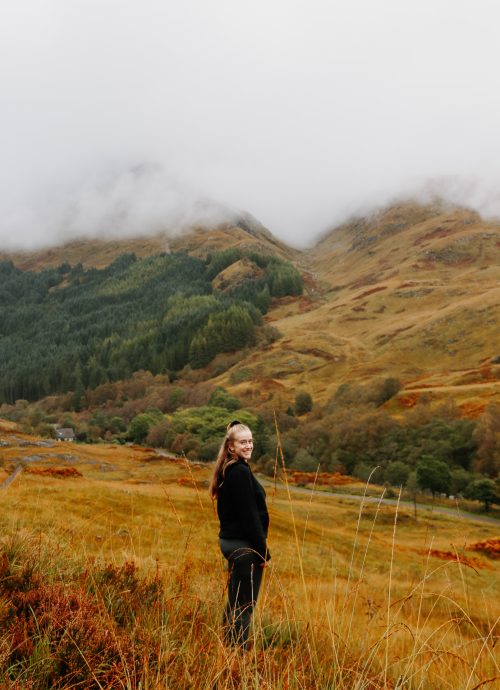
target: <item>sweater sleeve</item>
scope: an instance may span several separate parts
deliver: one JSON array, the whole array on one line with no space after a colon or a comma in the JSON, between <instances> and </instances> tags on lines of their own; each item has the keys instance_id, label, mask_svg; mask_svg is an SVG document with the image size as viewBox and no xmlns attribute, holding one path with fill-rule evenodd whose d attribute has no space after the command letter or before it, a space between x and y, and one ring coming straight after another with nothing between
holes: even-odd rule
<instances>
[{"instance_id":1,"label":"sweater sleeve","mask_svg":"<svg viewBox=\"0 0 500 690\"><path fill-rule=\"evenodd\" d=\"M255 495L252 479L249 468L242 464L234 467L231 473L231 490L234 494L235 501L238 507L241 525L245 528L245 536L255 550L264 560L268 560L266 544L266 539L259 515Z\"/></svg>"}]
</instances>

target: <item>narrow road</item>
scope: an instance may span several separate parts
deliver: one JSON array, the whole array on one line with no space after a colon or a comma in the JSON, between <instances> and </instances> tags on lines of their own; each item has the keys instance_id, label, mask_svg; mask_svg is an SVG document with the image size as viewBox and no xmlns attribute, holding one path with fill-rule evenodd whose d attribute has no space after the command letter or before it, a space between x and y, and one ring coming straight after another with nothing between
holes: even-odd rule
<instances>
[{"instance_id":1,"label":"narrow road","mask_svg":"<svg viewBox=\"0 0 500 690\"><path fill-rule=\"evenodd\" d=\"M320 491L296 486L289 483L290 492L312 494L329 499L346 500L350 500L367 503L376 504L380 502L386 505L397 506L398 500L385 498L381 499L377 497L353 494L337 493L333 491ZM494 525L498 526L500 531L500 520L494 517L490 517L486 515L477 515L461 511L458 507L454 508L448 508L440 506L434 506L417 502L417 511L426 511L462 520ZM163 458L174 459L180 459L179 456L165 451L157 450L156 453ZM268 478L259 474L259 480L265 487L273 487L275 483ZM414 511L414 503L410 501L400 501L399 506L409 510ZM277 482L279 486L284 489L285 485L281 482Z\"/></svg>"},{"instance_id":2,"label":"narrow road","mask_svg":"<svg viewBox=\"0 0 500 690\"><path fill-rule=\"evenodd\" d=\"M457 519L482 523L496 525L500 528L500 520L494 517L490 517L485 515L476 515L462 511L458 508L448 508L440 506L434 506L426 504L417 503L417 513L420 511L425 511L443 515ZM290 491L299 493L314 494L323 498L342 500L352 500L360 502L376 504L380 502L386 505L397 506L399 501L393 499L389 499L370 496L363 496L352 494L336 493L332 491L320 491L289 485ZM414 504L410 501L400 501L399 506L414 511ZM259 475L259 481L269 487L274 486L273 482ZM279 482L279 486L285 488L283 483Z\"/></svg>"}]
</instances>

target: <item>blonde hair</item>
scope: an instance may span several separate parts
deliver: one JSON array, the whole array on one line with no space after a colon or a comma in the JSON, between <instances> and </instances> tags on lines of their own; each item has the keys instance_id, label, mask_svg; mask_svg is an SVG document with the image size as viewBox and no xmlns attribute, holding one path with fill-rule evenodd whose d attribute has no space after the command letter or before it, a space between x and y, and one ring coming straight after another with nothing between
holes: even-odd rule
<instances>
[{"instance_id":1,"label":"blonde hair","mask_svg":"<svg viewBox=\"0 0 500 690\"><path fill-rule=\"evenodd\" d=\"M227 427L225 436L218 453L215 463L212 477L209 488L209 493L212 498L218 498L219 490L224 480L227 468L238 461L238 456L230 450L229 446L234 440L237 433L244 432L251 432L249 427L234 419Z\"/></svg>"}]
</instances>

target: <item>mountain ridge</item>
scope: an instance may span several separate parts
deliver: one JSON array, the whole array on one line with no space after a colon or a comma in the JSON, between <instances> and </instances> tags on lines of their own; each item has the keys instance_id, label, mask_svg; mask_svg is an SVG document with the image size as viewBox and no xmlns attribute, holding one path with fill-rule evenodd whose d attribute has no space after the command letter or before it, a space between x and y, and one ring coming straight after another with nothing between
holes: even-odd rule
<instances>
[{"instance_id":1,"label":"mountain ridge","mask_svg":"<svg viewBox=\"0 0 500 690\"><path fill-rule=\"evenodd\" d=\"M357 218L324 233L311 249L297 250L282 243L250 216L210 228L195 227L183 235L94 242L86 240L34 253L2 254L25 270L57 265L79 256L82 263L94 261L99 268L126 251L142 256L168 251L184 251L204 260L211 252L229 248L275 254L292 262L302 272L305 288L303 296L275 299L264 321L282 334L276 341L248 350L234 366L213 380L249 401L255 397L252 387L257 383L264 398L271 389L287 403L299 387L310 391L319 402L326 403L341 384L354 381L363 382L390 375L402 380L401 405L412 405L426 393L428 399L433 391L439 400L451 388L460 404L476 408L498 398L497 365L490 366L500 339L500 248L498 223L488 222L470 210L435 204L426 206L405 202L367 217ZM237 368L248 370L247 382L234 383Z\"/></svg>"}]
</instances>

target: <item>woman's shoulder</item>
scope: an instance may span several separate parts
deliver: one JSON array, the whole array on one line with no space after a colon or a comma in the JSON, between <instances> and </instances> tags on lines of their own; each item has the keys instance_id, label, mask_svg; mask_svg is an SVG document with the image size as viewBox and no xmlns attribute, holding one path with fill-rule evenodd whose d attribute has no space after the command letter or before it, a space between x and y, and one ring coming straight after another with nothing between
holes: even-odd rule
<instances>
[{"instance_id":1,"label":"woman's shoulder","mask_svg":"<svg viewBox=\"0 0 500 690\"><path fill-rule=\"evenodd\" d=\"M227 467L226 472L226 476L233 475L234 477L247 475L251 474L251 470L249 466L246 462L242 460L237 460L239 461L233 463Z\"/></svg>"}]
</instances>

